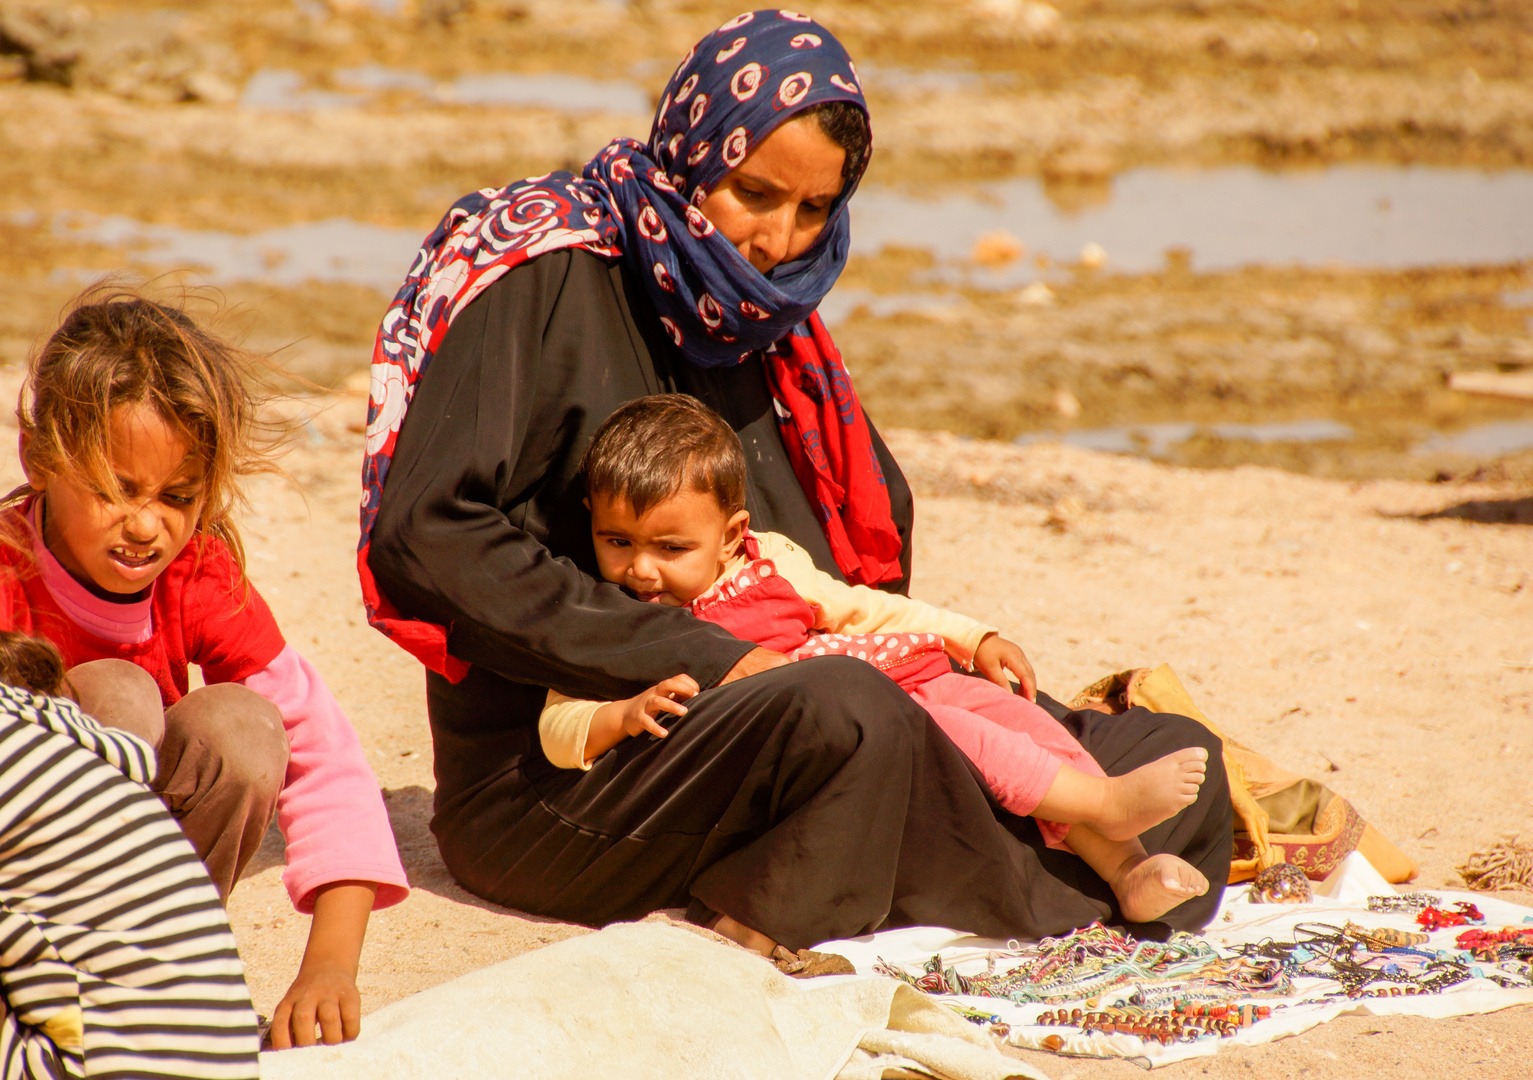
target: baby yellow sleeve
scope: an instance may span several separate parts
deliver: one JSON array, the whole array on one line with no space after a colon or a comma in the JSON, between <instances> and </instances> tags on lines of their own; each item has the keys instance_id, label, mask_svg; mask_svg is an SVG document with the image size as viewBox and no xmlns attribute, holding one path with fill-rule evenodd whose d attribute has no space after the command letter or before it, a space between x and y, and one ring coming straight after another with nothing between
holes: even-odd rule
<instances>
[{"instance_id":1,"label":"baby yellow sleeve","mask_svg":"<svg viewBox=\"0 0 1533 1080\"><path fill-rule=\"evenodd\" d=\"M603 702L570 698L550 689L538 722L539 734L543 751L553 765L561 768L589 770L591 766L586 760L585 753L592 716Z\"/></svg>"},{"instance_id":2,"label":"baby yellow sleeve","mask_svg":"<svg viewBox=\"0 0 1533 1080\"><path fill-rule=\"evenodd\" d=\"M763 557L771 558L781 574L805 600L817 609L816 629L835 633L858 634L889 632L935 633L943 636L948 654L968 665L982 640L997 629L964 616L910 598L861 585L849 585L818 569L805 551L780 534L756 533Z\"/></svg>"}]
</instances>

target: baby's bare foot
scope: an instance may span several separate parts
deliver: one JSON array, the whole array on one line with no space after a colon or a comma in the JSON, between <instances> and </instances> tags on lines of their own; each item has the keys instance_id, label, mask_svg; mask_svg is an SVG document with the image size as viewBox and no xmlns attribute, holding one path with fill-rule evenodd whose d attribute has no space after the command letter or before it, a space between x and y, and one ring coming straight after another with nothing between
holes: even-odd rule
<instances>
[{"instance_id":1,"label":"baby's bare foot","mask_svg":"<svg viewBox=\"0 0 1533 1080\"><path fill-rule=\"evenodd\" d=\"M1122 776L1107 778L1101 820L1087 823L1109 840L1127 840L1164 821L1195 801L1206 772L1208 752L1203 748L1195 747L1170 754Z\"/></svg>"},{"instance_id":2,"label":"baby's bare foot","mask_svg":"<svg viewBox=\"0 0 1533 1080\"><path fill-rule=\"evenodd\" d=\"M1136 856L1126 861L1116 878L1109 883L1118 899L1123 919L1132 922L1150 922L1156 920L1184 901L1205 894L1210 886L1206 877L1184 860L1170 854L1158 854L1147 856Z\"/></svg>"}]
</instances>

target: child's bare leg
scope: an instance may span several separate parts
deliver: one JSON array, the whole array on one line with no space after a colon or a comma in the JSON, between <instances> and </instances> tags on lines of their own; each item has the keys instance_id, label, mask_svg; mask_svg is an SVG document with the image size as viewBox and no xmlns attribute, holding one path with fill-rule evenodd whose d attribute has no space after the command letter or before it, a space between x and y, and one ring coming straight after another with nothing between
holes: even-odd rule
<instances>
[{"instance_id":1,"label":"child's bare leg","mask_svg":"<svg viewBox=\"0 0 1533 1080\"><path fill-rule=\"evenodd\" d=\"M1149 922L1157 920L1179 904L1207 892L1209 883L1205 876L1184 860L1169 854L1148 855L1138 839L1112 841L1085 825L1075 825L1066 834L1065 843L1112 888L1124 919L1130 922Z\"/></svg>"},{"instance_id":2,"label":"child's bare leg","mask_svg":"<svg viewBox=\"0 0 1533 1080\"><path fill-rule=\"evenodd\" d=\"M147 671L128 661L117 659L103 659L83 663L72 668L66 673L64 690L84 712L103 726L112 727L140 737L157 750L163 741L165 730L165 712L160 692L154 678Z\"/></svg>"},{"instance_id":3,"label":"child's bare leg","mask_svg":"<svg viewBox=\"0 0 1533 1080\"><path fill-rule=\"evenodd\" d=\"M726 915L721 915L708 927L722 936L764 956L770 957L776 947L776 942L761 933L743 925Z\"/></svg>"},{"instance_id":4,"label":"child's bare leg","mask_svg":"<svg viewBox=\"0 0 1533 1080\"><path fill-rule=\"evenodd\" d=\"M166 735L159 754L159 774L153 786L205 864L222 900L226 900L241 872L260 845L273 815L289 762L289 746L280 712L270 701L240 684L222 683L196 689L166 711Z\"/></svg>"},{"instance_id":5,"label":"child's bare leg","mask_svg":"<svg viewBox=\"0 0 1533 1080\"><path fill-rule=\"evenodd\" d=\"M1085 774L1067 765L1062 765L1050 787L1031 816L1067 824L1086 825L1108 839L1121 841L1133 838L1192 804L1205 777L1208 753L1204 748L1194 747L1172 753L1121 776L1099 777Z\"/></svg>"}]
</instances>

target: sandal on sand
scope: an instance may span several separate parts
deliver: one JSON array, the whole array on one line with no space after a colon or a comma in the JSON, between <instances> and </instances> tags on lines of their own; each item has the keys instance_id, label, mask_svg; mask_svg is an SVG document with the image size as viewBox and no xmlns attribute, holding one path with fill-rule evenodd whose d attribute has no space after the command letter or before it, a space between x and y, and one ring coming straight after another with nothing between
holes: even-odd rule
<instances>
[{"instance_id":1,"label":"sandal on sand","mask_svg":"<svg viewBox=\"0 0 1533 1080\"><path fill-rule=\"evenodd\" d=\"M856 974L856 969L849 960L837 954L816 952L806 948L794 953L779 944L769 958L780 972L794 978L807 978L827 975Z\"/></svg>"}]
</instances>

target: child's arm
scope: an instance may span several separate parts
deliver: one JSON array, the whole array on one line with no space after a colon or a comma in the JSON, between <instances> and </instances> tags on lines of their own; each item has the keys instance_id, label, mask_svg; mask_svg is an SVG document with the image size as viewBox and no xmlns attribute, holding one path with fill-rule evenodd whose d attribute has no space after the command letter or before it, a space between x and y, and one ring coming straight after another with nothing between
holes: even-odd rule
<instances>
[{"instance_id":1,"label":"child's arm","mask_svg":"<svg viewBox=\"0 0 1533 1080\"><path fill-rule=\"evenodd\" d=\"M278 1011L289 1019L285 1028L273 1023L273 1045L313 1044L317 1019L327 1043L355 1037L360 1004L355 985L356 966L370 910L400 902L409 891L378 784L354 730L316 670L289 646L266 668L240 681L278 706L289 739L290 755L285 783L278 800L278 820L287 841L287 867L283 880L298 911L314 913L308 947L297 977Z\"/></svg>"},{"instance_id":2,"label":"child's arm","mask_svg":"<svg viewBox=\"0 0 1533 1080\"><path fill-rule=\"evenodd\" d=\"M996 628L911 598L859 585L849 585L818 569L806 551L776 533L756 533L763 556L772 559L778 570L803 598L818 609L816 628L836 633L863 634L886 632L919 632L943 636L948 653L965 665L973 664L977 650L986 637L997 633Z\"/></svg>"},{"instance_id":3,"label":"child's arm","mask_svg":"<svg viewBox=\"0 0 1533 1080\"><path fill-rule=\"evenodd\" d=\"M780 534L757 533L763 556L771 558L780 572L817 611L817 629L854 634L905 632L935 633L943 638L948 654L1004 688L1011 689L1007 670L1016 675L1028 700L1036 700L1036 676L1021 647L999 636L997 629L960 615L901 595L839 581L815 567L809 555Z\"/></svg>"},{"instance_id":4,"label":"child's arm","mask_svg":"<svg viewBox=\"0 0 1533 1080\"><path fill-rule=\"evenodd\" d=\"M313 920L307 945L297 978L275 1010L271 1027L272 1046L277 1049L316 1044L316 1025L325 1044L354 1040L360 1032L360 997L355 982L368 919L375 902L377 887L373 882L343 881L326 884L315 891Z\"/></svg>"},{"instance_id":5,"label":"child's arm","mask_svg":"<svg viewBox=\"0 0 1533 1080\"><path fill-rule=\"evenodd\" d=\"M684 674L667 679L631 698L613 702L599 702L573 699L550 689L539 722L540 743L551 763L563 768L589 769L591 762L624 739L647 732L663 739L669 733L658 721L662 714L681 716L688 710L680 703L696 695L700 688L692 677Z\"/></svg>"}]
</instances>

